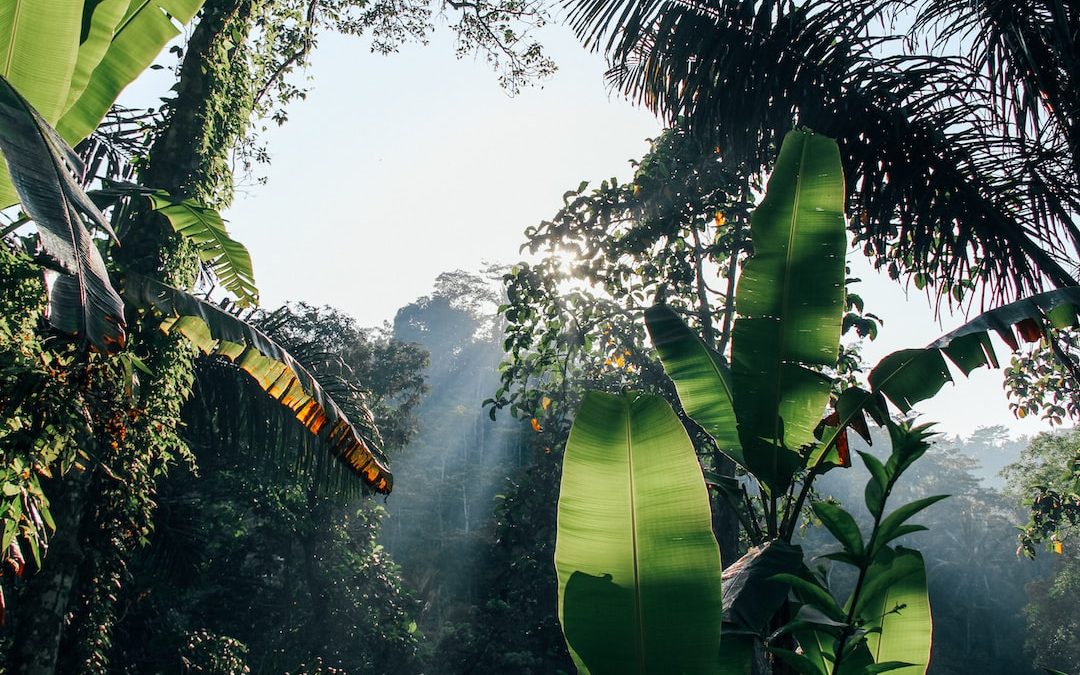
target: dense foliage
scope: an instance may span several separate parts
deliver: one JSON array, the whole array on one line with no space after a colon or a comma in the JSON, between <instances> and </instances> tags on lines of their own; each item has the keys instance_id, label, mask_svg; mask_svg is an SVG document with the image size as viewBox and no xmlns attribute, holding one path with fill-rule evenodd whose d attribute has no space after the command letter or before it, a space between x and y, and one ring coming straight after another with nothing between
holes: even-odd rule
<instances>
[{"instance_id":1,"label":"dense foliage","mask_svg":"<svg viewBox=\"0 0 1080 675\"><path fill-rule=\"evenodd\" d=\"M1052 2L917 2L905 42L872 27L904 18L893 0L810 3L593 0L571 3L571 22L588 44L605 44L615 84L669 118L630 182L577 186L553 218L525 232L534 260L501 271L506 295L488 290L490 277L450 271L383 329L363 330L339 311L302 305L261 312L251 258L220 217L243 174L268 158L258 133L306 93L297 76L326 30L365 38L374 52L387 53L447 22L459 53L487 60L510 93L554 71L532 32L548 20L548 6L531 0L269 0L89 0L69 3L17 3L0 11L0 207L6 207L0 261L0 672L554 673L574 668L560 626L555 550L558 490L571 426L589 390L643 389L674 435L689 434L680 466L710 491L694 533L711 548L708 514L726 564L746 554L726 575L725 647L744 648L758 632L776 670L827 671L841 658L861 669L896 646L886 625L921 618L926 595L935 606L932 673L1079 670L1076 529L1080 515L1080 446L1075 433L1038 436L1019 455L993 431L930 446L924 429L884 418L884 395L904 412L950 380L948 360L963 371L998 363L988 335L1037 345L1014 358L1006 377L1015 412L1060 424L1077 415L1075 246L1078 191L1076 8ZM782 135L801 125L837 137L847 179L824 209L882 268L958 302L1022 296L1050 284L1060 288L997 308L928 346L891 355L862 383L856 337L874 337L878 323L845 279L839 233L795 265L749 216L767 175ZM640 317L655 300L702 343L697 356L732 358L739 424L727 431L692 399L651 318L652 346ZM170 94L152 111L108 107L185 26ZM792 596L743 591L769 555L793 543L833 560L829 570L784 568ZM892 431L863 456L869 474L852 467L847 427L869 438L864 410ZM574 659L599 633L580 601L571 613ZM396 459L397 491L384 506L364 496L392 489L389 455ZM773 303L780 274L802 304ZM1019 549L1036 560L1019 559L1010 525L1026 520ZM929 633L921 644L900 651L925 664ZM919 510L930 531L901 522ZM694 626L711 641L713 613ZM909 612L887 606L894 585ZM719 567L713 585L691 601L719 593ZM910 504L889 516L885 498ZM688 613L665 614L670 632Z\"/></svg>"}]
</instances>

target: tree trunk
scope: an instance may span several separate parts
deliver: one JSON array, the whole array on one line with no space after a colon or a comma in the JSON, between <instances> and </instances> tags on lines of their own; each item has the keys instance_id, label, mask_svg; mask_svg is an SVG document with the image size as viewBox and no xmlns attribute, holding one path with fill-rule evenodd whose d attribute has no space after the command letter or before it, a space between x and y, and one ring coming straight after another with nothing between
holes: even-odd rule
<instances>
[{"instance_id":1,"label":"tree trunk","mask_svg":"<svg viewBox=\"0 0 1080 675\"><path fill-rule=\"evenodd\" d=\"M134 493L129 505L103 505L94 501L105 493L90 493L91 476L72 475L64 479L66 491L56 504L57 534L40 574L33 578L19 598L19 624L11 672L51 675L58 672L58 653L64 641L92 635L94 644L66 645L74 653L106 647L119 589L102 589L102 579L110 578L118 584L123 575L117 569L85 570L78 574L80 563L115 564L117 554L125 559L152 511L153 480L160 468L188 451L178 435L180 408L191 392L194 354L190 346L158 332L156 322L129 315L130 347L149 355L144 360L155 376L144 384L144 414L130 424L114 456L134 480L124 483ZM254 0L208 0L186 48L175 100L149 154L148 166L139 179L148 187L163 189L178 197L192 197L213 206L227 206L233 190L228 154L246 132L252 110L254 83L241 73L247 69L244 40L251 30ZM140 203L125 223L117 223L122 243L114 253L120 269L150 276L181 288L191 288L199 272L199 258L193 247L175 234L166 220ZM72 613L72 626L65 632L63 622L75 597L110 614L100 631L80 612ZM88 562L79 529L100 540L103 531L124 531L124 542L94 541L101 554ZM88 666L77 656L67 665L81 672ZM91 669L101 671L106 667L104 655ZM103 387L120 387L120 382L108 382Z\"/></svg>"},{"instance_id":2,"label":"tree trunk","mask_svg":"<svg viewBox=\"0 0 1080 675\"><path fill-rule=\"evenodd\" d=\"M87 472L72 472L54 483L57 493L48 495L57 529L41 571L31 577L18 598L13 647L8 655L8 672L26 675L51 675L55 670L66 611L76 577L85 556L80 544L80 527L83 521L85 500L91 477Z\"/></svg>"}]
</instances>

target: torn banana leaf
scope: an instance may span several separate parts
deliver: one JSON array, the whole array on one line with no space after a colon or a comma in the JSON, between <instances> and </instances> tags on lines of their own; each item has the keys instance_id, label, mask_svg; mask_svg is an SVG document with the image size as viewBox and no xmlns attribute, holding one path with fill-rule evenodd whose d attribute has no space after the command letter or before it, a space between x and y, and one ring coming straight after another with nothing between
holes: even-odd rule
<instances>
[{"instance_id":1,"label":"torn banana leaf","mask_svg":"<svg viewBox=\"0 0 1080 675\"><path fill-rule=\"evenodd\" d=\"M393 486L387 460L379 448L381 440L369 411L363 419L351 420L322 388L311 373L278 344L257 329L218 307L187 293L142 276L132 275L125 280L124 295L132 305L158 312L165 316L161 328L166 333L183 335L205 354L224 357L252 377L267 394L289 409L304 427L327 444L328 450L377 492L388 494Z\"/></svg>"}]
</instances>

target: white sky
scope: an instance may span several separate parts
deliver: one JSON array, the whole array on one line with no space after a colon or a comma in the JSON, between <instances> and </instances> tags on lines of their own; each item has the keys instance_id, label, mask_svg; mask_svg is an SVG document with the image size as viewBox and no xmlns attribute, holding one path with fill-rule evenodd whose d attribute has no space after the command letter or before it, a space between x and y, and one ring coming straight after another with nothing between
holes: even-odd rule
<instances>
[{"instance_id":1,"label":"white sky","mask_svg":"<svg viewBox=\"0 0 1080 675\"><path fill-rule=\"evenodd\" d=\"M292 105L288 124L265 134L272 158L267 185L245 186L226 215L232 234L250 248L264 305L273 307L288 299L333 305L355 316L362 325L374 326L392 318L398 308L427 293L438 273L459 268L476 271L484 262L517 262L525 228L553 215L561 205L561 195L584 179L631 178L628 160L640 157L661 128L656 118L605 89L602 58L584 52L564 27L552 26L542 32L543 43L561 69L545 84L510 99L498 86L495 75L482 60L456 60L448 31L438 31L428 46L406 45L399 54L386 57L369 54L363 42L329 34L322 36L309 71L313 84L307 100ZM865 281L858 289L870 310L886 320L879 339L863 351L869 364L895 349L922 346L964 321L962 316L935 322L925 296L913 291L910 301L898 285L869 271L860 253L851 253L848 260ZM979 426L1004 424L1016 433L1033 434L1049 427L1035 418L1016 420L1008 411L999 372L981 371L919 406L926 420L936 420L944 433L967 434ZM135 84L124 99L135 102L162 95L152 87L161 77ZM1007 359L1007 348L1000 344L999 355Z\"/></svg>"}]
</instances>

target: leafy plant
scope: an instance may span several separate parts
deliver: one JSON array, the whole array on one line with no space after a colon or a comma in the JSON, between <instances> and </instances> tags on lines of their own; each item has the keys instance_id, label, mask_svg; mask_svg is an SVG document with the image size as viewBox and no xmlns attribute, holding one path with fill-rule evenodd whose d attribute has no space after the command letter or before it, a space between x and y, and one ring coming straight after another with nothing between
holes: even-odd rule
<instances>
[{"instance_id":1,"label":"leafy plant","mask_svg":"<svg viewBox=\"0 0 1080 675\"><path fill-rule=\"evenodd\" d=\"M745 469L748 481L712 476L708 478L738 513L754 548L725 579L721 663L700 664L701 672L748 672L756 643L763 644L778 662L800 673L924 672L929 661L930 618L924 563L916 551L892 544L897 538L926 528L907 521L943 497L926 497L886 512L886 502L899 478L927 449L928 428L895 424L888 419L886 397L903 410L935 394L950 377L946 356L966 374L980 365L997 365L987 331L994 330L1015 348L1014 323L1022 339L1038 340L1047 326L1075 323L1076 289L1064 289L1027 298L986 313L924 348L891 353L869 374L870 390L851 387L832 397L829 370L835 365L843 309L843 187L839 156L833 142L801 131L787 135L763 202L750 219L754 251L737 289L730 367L724 355L709 348L671 309L659 304L646 312L646 326L687 415L711 436L717 448ZM850 513L830 502L811 503L813 514L842 546L824 558L854 568L858 579L847 602L840 604L820 571L813 571L789 548L816 477L835 467L849 466L848 428L869 439L867 415L889 428L893 455L884 463L868 453L860 454L872 476L863 493L873 524L865 536ZM584 633L570 630L566 617L572 571L559 563L564 633L576 655L592 648L573 645ZM593 539L606 542L618 528L636 529L639 507L634 503L621 521L611 517L609 527L592 532ZM694 492L668 489L656 509L683 509L698 498ZM614 551L597 546L590 574L618 568ZM583 406L574 424L589 429L605 423L595 406ZM634 456L613 443L606 460L627 465L633 475ZM574 536L575 521L559 520L559 536ZM637 577L646 578L650 561L637 555ZM572 497L590 491L590 483L569 485ZM567 465L577 462L578 445L567 445ZM679 446L678 434L670 433L657 446ZM609 433L641 423L631 415ZM662 672L639 658L640 672ZM752 598L759 602L754 612L739 612ZM670 572L671 561L657 566Z\"/></svg>"},{"instance_id":2,"label":"leafy plant","mask_svg":"<svg viewBox=\"0 0 1080 675\"><path fill-rule=\"evenodd\" d=\"M38 226L44 249L66 270L51 285L49 318L54 327L85 340L93 348L110 354L125 346L123 303L113 287L98 249L79 216L85 212L100 228L112 235L109 224L72 175L81 173L81 165L74 153L23 97L6 80L0 79L0 146L25 207ZM373 424L356 427L323 391L317 381L280 346L232 316L190 294L134 274L126 280L125 295L139 306L163 310L173 319L162 326L189 338L206 353L222 354L239 363L271 395L298 414L296 418L375 490L389 493L392 484ZM204 257L246 304L256 297L247 250L228 236L217 213L188 200L176 201L157 191L147 191L152 203L180 234L193 240Z\"/></svg>"},{"instance_id":3,"label":"leafy plant","mask_svg":"<svg viewBox=\"0 0 1080 675\"><path fill-rule=\"evenodd\" d=\"M712 533L708 497L692 444L670 406L661 397L635 394L615 396L593 391L584 400L566 447L558 512L559 535L555 553L560 593L560 617L572 656L581 673L672 672L708 672L719 648L719 621L722 613L720 554ZM678 485L680 499L672 500L669 486Z\"/></svg>"}]
</instances>

